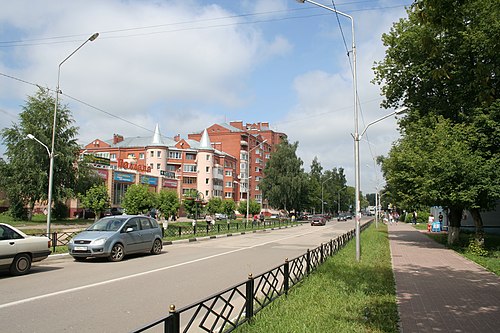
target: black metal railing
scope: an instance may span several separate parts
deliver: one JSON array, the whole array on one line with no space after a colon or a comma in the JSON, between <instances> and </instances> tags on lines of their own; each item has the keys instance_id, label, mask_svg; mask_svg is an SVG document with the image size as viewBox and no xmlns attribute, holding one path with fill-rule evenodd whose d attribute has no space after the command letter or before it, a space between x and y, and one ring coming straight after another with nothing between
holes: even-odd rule
<instances>
[{"instance_id":1,"label":"black metal railing","mask_svg":"<svg viewBox=\"0 0 500 333\"><path fill-rule=\"evenodd\" d=\"M204 236L215 235L225 233L250 231L265 228L276 228L297 224L297 222L293 222L289 220L270 220L263 222L242 222L218 223L214 225L208 224L202 221L199 221L194 225L183 224L177 225L173 223L168 226L164 231L164 237L168 238L169 237L176 238L174 237L193 236Z\"/></svg>"},{"instance_id":2,"label":"black metal railing","mask_svg":"<svg viewBox=\"0 0 500 333\"><path fill-rule=\"evenodd\" d=\"M29 235L39 236L43 236L48 237L51 241L52 248L52 252L55 252L56 247L58 246L62 246L67 245L72 238L77 234L81 232L81 229L80 231L68 232L58 232L56 231L49 234L45 233L32 233Z\"/></svg>"},{"instance_id":3,"label":"black metal railing","mask_svg":"<svg viewBox=\"0 0 500 333\"><path fill-rule=\"evenodd\" d=\"M144 332L154 328L158 329L163 325L163 332L169 333L206 332L230 332L247 321L281 295L287 294L290 289L302 280L322 263L326 260L328 256L332 256L356 235L354 229L338 237L322 244L313 250L309 250L304 254L291 260L286 259L284 263L266 272L254 277L251 273L247 280L193 304L177 309L175 305L171 305L167 316L133 331L135 333ZM362 232L370 223L361 226Z\"/></svg>"}]
</instances>

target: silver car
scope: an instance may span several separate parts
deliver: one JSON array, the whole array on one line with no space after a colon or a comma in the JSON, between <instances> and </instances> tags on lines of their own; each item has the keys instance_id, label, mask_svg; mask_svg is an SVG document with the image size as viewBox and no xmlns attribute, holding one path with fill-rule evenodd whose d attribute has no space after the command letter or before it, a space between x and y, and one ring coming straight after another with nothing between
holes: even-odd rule
<instances>
[{"instance_id":1,"label":"silver car","mask_svg":"<svg viewBox=\"0 0 500 333\"><path fill-rule=\"evenodd\" d=\"M118 215L105 217L97 221L84 231L75 236L68 244L69 253L76 261L82 261L89 257L107 257L109 261L121 261L125 255L142 252L150 252L153 254L160 254L163 246L161 229L155 219L146 216L128 215Z\"/></svg>"}]
</instances>

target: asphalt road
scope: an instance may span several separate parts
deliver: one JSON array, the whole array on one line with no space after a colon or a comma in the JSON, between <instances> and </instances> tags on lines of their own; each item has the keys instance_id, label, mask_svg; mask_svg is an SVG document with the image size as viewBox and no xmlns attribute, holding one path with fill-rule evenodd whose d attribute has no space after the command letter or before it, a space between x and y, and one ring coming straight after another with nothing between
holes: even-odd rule
<instances>
[{"instance_id":1,"label":"asphalt road","mask_svg":"<svg viewBox=\"0 0 500 333\"><path fill-rule=\"evenodd\" d=\"M144 254L132 256L119 263L111 263L101 259L76 262L69 256L55 256L34 265L30 274L18 277L12 277L1 271L0 276L0 332L127 332L167 315L170 304L175 304L178 308L192 303L247 279L249 273L257 275L283 263L286 258L292 259L349 230L354 228L354 222L341 222L333 221L324 226L313 227L307 224L296 227L192 242L175 243L164 247L162 254L156 256Z\"/></svg>"}]
</instances>

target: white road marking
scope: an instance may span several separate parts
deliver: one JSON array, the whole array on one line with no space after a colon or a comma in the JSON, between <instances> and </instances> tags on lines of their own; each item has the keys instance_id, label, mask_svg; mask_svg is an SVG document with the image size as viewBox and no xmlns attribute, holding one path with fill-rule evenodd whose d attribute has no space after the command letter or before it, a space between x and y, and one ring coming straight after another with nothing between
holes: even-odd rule
<instances>
[{"instance_id":1,"label":"white road marking","mask_svg":"<svg viewBox=\"0 0 500 333\"><path fill-rule=\"evenodd\" d=\"M0 305L0 309L15 306L34 301L51 297L70 293L104 285L137 277L146 275L166 270L191 264L202 261L241 251L246 250L276 242L288 239L302 236L320 231L323 229L317 229L309 232L290 236L262 243L217 254L181 263L156 269L131 275L104 281L82 286L59 291L42 295L32 297Z\"/></svg>"}]
</instances>

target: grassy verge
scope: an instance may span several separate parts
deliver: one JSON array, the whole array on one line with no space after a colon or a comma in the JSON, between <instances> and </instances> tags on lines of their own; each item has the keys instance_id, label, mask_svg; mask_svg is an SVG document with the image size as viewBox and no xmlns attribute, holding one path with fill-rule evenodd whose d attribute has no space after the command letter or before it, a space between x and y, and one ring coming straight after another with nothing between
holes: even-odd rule
<instances>
[{"instance_id":1,"label":"grassy verge","mask_svg":"<svg viewBox=\"0 0 500 333\"><path fill-rule=\"evenodd\" d=\"M355 242L351 241L344 249L329 259L299 285L290 292L288 296L283 296L257 314L251 322L240 327L236 332L281 332L285 333L306 332L398 332L397 324L398 318L395 291L395 284L392 271L390 252L386 226L381 224L377 230L373 225L361 234L362 253L360 263L355 261Z\"/></svg>"},{"instance_id":2,"label":"grassy verge","mask_svg":"<svg viewBox=\"0 0 500 333\"><path fill-rule=\"evenodd\" d=\"M448 233L427 233L428 236L438 242L482 266L497 275L500 275L500 235L490 234L485 234L485 247L486 253L480 255L474 249L469 247L470 242L474 237L474 233L466 232L461 231L458 244L452 246L448 246L447 241ZM418 225L415 227L420 230L426 230L426 224Z\"/></svg>"}]
</instances>

